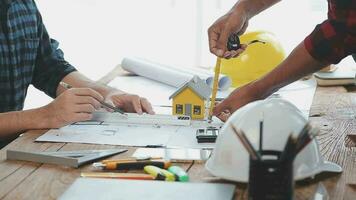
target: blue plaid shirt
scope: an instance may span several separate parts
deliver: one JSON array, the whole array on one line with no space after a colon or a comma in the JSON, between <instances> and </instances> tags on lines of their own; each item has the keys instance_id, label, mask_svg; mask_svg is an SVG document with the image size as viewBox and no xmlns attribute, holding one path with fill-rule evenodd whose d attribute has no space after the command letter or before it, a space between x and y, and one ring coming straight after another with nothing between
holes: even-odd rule
<instances>
[{"instance_id":1,"label":"blue plaid shirt","mask_svg":"<svg viewBox=\"0 0 356 200\"><path fill-rule=\"evenodd\" d=\"M50 38L42 21L41 16L33 0L0 0L0 112L5 112L18 110L22 110L28 87L31 83L37 88L55 99L56 95L56 90L60 81L68 74L76 69L64 60L62 51L58 47L58 42Z\"/></svg>"}]
</instances>

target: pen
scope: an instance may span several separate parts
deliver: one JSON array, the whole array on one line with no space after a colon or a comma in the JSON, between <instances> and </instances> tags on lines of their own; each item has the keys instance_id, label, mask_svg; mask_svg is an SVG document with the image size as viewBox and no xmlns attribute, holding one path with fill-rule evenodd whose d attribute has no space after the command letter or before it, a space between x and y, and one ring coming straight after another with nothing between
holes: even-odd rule
<instances>
[{"instance_id":1,"label":"pen","mask_svg":"<svg viewBox=\"0 0 356 200\"><path fill-rule=\"evenodd\" d=\"M102 101L99 101L102 106L106 108L111 109L115 112L117 112L123 115L126 115L122 110L107 103ZM74 88L71 85L64 82L60 82L60 84L63 88L68 89Z\"/></svg>"},{"instance_id":2,"label":"pen","mask_svg":"<svg viewBox=\"0 0 356 200\"><path fill-rule=\"evenodd\" d=\"M296 154L296 150L297 138L291 133L288 138L283 151L279 159L280 161L285 162L283 161L293 160L295 158Z\"/></svg>"},{"instance_id":3,"label":"pen","mask_svg":"<svg viewBox=\"0 0 356 200\"><path fill-rule=\"evenodd\" d=\"M309 122L307 122L299 133L298 135L297 142L299 144L308 137L308 133L312 127L311 126Z\"/></svg>"},{"instance_id":4,"label":"pen","mask_svg":"<svg viewBox=\"0 0 356 200\"><path fill-rule=\"evenodd\" d=\"M298 153L308 145L319 133L319 129L317 128L311 128L309 132L308 133L308 137L300 142L301 143L297 143L297 145L296 149L297 153Z\"/></svg>"},{"instance_id":5,"label":"pen","mask_svg":"<svg viewBox=\"0 0 356 200\"><path fill-rule=\"evenodd\" d=\"M132 173L121 173L103 172L82 172L81 175L81 177L92 178L104 178L121 179L140 180L153 180L156 179L152 176L148 174Z\"/></svg>"},{"instance_id":6,"label":"pen","mask_svg":"<svg viewBox=\"0 0 356 200\"><path fill-rule=\"evenodd\" d=\"M243 132L243 131L236 129L234 125L230 124L234 132L241 142L252 158L254 160L261 159L259 155L253 147L251 143L249 141L246 136Z\"/></svg>"},{"instance_id":7,"label":"pen","mask_svg":"<svg viewBox=\"0 0 356 200\"><path fill-rule=\"evenodd\" d=\"M122 162L117 162L95 163L92 165L96 168L98 168L108 170L142 170L145 166L150 165L156 166L158 167L167 169L170 165L171 167L171 163L167 161L124 161Z\"/></svg>"},{"instance_id":8,"label":"pen","mask_svg":"<svg viewBox=\"0 0 356 200\"><path fill-rule=\"evenodd\" d=\"M162 144L158 144L156 145L147 145L144 147L149 148L161 148L165 146Z\"/></svg>"},{"instance_id":9,"label":"pen","mask_svg":"<svg viewBox=\"0 0 356 200\"><path fill-rule=\"evenodd\" d=\"M264 119L264 114L262 111L261 116L261 117L259 125L259 150L261 154L263 150L263 135Z\"/></svg>"}]
</instances>

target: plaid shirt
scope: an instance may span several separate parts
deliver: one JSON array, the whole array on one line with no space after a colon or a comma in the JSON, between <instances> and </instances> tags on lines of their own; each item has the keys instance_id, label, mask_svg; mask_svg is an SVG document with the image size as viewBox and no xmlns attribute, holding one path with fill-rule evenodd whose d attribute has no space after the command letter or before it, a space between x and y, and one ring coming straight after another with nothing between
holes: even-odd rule
<instances>
[{"instance_id":1,"label":"plaid shirt","mask_svg":"<svg viewBox=\"0 0 356 200\"><path fill-rule=\"evenodd\" d=\"M314 30L304 41L305 46L310 55L316 59L326 64L337 63L347 56L356 53L356 0L328 0L328 19L322 23L316 26Z\"/></svg>"},{"instance_id":2,"label":"plaid shirt","mask_svg":"<svg viewBox=\"0 0 356 200\"><path fill-rule=\"evenodd\" d=\"M0 0L0 112L5 112L9 111L22 110L27 91L29 85L32 84L37 88L52 97L56 97L56 90L59 83L64 77L71 72L75 71L75 68L65 61L63 57L63 52L58 47L58 42L50 38L42 21L41 16L33 0Z\"/></svg>"}]
</instances>

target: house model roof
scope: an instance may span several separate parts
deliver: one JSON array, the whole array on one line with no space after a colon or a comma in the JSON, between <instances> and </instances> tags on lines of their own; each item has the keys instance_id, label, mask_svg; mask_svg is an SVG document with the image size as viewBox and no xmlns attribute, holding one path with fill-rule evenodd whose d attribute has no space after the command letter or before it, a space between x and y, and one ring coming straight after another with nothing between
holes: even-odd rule
<instances>
[{"instance_id":1,"label":"house model roof","mask_svg":"<svg viewBox=\"0 0 356 200\"><path fill-rule=\"evenodd\" d=\"M169 98L170 99L171 99L177 95L186 88L188 87L200 97L205 100L209 99L209 98L211 94L211 89L207 83L203 80L198 77L199 76L194 76L191 80L185 83L176 90Z\"/></svg>"}]
</instances>

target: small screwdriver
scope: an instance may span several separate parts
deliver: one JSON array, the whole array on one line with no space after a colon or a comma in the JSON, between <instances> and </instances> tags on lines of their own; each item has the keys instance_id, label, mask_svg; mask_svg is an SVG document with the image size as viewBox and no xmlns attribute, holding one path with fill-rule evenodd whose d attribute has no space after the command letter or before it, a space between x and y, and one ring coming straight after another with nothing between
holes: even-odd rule
<instances>
[{"instance_id":1,"label":"small screwdriver","mask_svg":"<svg viewBox=\"0 0 356 200\"><path fill-rule=\"evenodd\" d=\"M162 161L130 161L116 162L112 162L100 163L102 162L97 163L93 163L94 168L98 168L106 170L142 170L145 166L150 165L151 165L166 169L171 166L171 163L167 161Z\"/></svg>"}]
</instances>

